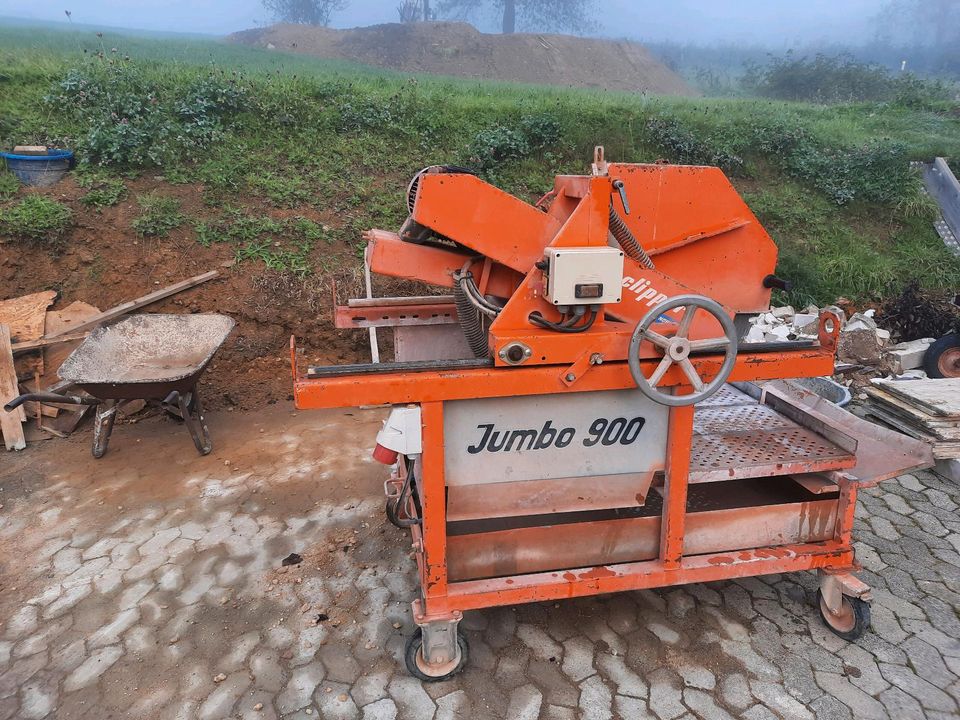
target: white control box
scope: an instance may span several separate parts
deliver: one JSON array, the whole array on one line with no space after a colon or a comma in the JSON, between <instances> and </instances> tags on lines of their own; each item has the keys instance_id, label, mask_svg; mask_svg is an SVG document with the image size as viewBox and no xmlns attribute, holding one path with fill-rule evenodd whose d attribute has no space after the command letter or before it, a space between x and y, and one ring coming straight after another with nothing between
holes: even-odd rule
<instances>
[{"instance_id":1,"label":"white control box","mask_svg":"<svg viewBox=\"0 0 960 720\"><path fill-rule=\"evenodd\" d=\"M548 247L545 251L545 258L547 262L545 298L554 305L586 305L616 303L621 301L624 255L621 249L610 247Z\"/></svg>"}]
</instances>

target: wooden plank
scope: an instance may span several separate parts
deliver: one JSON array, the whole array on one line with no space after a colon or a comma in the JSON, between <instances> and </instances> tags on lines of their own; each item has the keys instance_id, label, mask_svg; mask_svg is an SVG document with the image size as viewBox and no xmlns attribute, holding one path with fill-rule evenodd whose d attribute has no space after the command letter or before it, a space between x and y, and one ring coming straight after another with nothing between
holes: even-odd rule
<instances>
[{"instance_id":1,"label":"wooden plank","mask_svg":"<svg viewBox=\"0 0 960 720\"><path fill-rule=\"evenodd\" d=\"M12 342L20 342L39 339L44 335L45 317L46 310L56 297L56 291L45 291L0 301L0 323L8 326Z\"/></svg>"},{"instance_id":2,"label":"wooden plank","mask_svg":"<svg viewBox=\"0 0 960 720\"><path fill-rule=\"evenodd\" d=\"M56 333L58 337L52 338L46 337L44 341L59 344L47 346L44 350L45 373L41 380L40 389L48 390L50 386L58 381L56 372L65 360L76 348L81 342L76 338L79 333L73 329L101 313L100 309L94 306L83 302L77 301L57 311L48 312L46 320L46 336ZM68 335L61 334L65 330L69 330Z\"/></svg>"},{"instance_id":3,"label":"wooden plank","mask_svg":"<svg viewBox=\"0 0 960 720\"><path fill-rule=\"evenodd\" d=\"M15 356L21 353L45 348L63 343L83 340L90 332L82 332L53 338L42 338L28 341L12 343L12 351Z\"/></svg>"},{"instance_id":4,"label":"wooden plank","mask_svg":"<svg viewBox=\"0 0 960 720\"><path fill-rule=\"evenodd\" d=\"M18 395L18 384L13 359L9 326L0 323L0 428L3 434L6 450L21 450L26 447L26 443L19 411L5 412L1 406Z\"/></svg>"},{"instance_id":5,"label":"wooden plank","mask_svg":"<svg viewBox=\"0 0 960 720\"><path fill-rule=\"evenodd\" d=\"M941 379L923 379L904 381L896 381L877 383L879 387L929 414L943 418L960 419L960 378L945 378Z\"/></svg>"},{"instance_id":6,"label":"wooden plank","mask_svg":"<svg viewBox=\"0 0 960 720\"><path fill-rule=\"evenodd\" d=\"M72 328L73 332L85 330L117 318L158 301L206 282L219 276L219 271L213 270L166 287L109 309ZM71 330L64 330L60 333L47 334L48 338L57 337L71 331Z\"/></svg>"}]
</instances>

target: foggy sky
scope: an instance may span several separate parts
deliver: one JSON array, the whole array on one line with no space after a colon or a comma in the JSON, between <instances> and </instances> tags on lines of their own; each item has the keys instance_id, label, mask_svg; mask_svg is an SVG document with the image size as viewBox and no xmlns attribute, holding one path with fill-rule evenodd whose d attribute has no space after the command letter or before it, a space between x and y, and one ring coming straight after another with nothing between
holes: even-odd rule
<instances>
[{"instance_id":1,"label":"foggy sky","mask_svg":"<svg viewBox=\"0 0 960 720\"><path fill-rule=\"evenodd\" d=\"M700 44L718 41L746 42L774 47L820 41L853 43L871 37L870 18L885 4L883 0L668 0L602 0L603 14L598 20L600 35L660 41L690 42ZM153 30L223 34L268 23L271 19L258 0L0 0L0 16L59 21L65 21L64 9L70 9L75 23ZM398 0L353 0L349 9L334 15L333 27L346 27L396 21ZM479 15L474 22L485 31L496 31L496 25Z\"/></svg>"}]
</instances>

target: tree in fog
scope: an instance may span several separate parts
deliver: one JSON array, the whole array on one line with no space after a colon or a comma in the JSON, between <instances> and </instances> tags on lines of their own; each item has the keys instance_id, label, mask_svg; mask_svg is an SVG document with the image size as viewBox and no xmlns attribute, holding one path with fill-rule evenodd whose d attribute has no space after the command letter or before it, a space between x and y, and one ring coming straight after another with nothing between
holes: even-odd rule
<instances>
[{"instance_id":1,"label":"tree in fog","mask_svg":"<svg viewBox=\"0 0 960 720\"><path fill-rule=\"evenodd\" d=\"M912 42L922 46L930 46L941 48L960 43L960 0L890 0L874 20L879 38L887 41Z\"/></svg>"},{"instance_id":2,"label":"tree in fog","mask_svg":"<svg viewBox=\"0 0 960 720\"><path fill-rule=\"evenodd\" d=\"M430 5L430 0L403 0L397 8L400 21L404 23L432 20L434 15Z\"/></svg>"},{"instance_id":3,"label":"tree in fog","mask_svg":"<svg viewBox=\"0 0 960 720\"><path fill-rule=\"evenodd\" d=\"M464 19L481 9L495 12L501 20L502 32L508 34L516 31L518 22L522 29L549 31L567 31L575 33L582 33L592 28L594 24L591 18L594 10L595 0L441 0L439 8L444 16Z\"/></svg>"},{"instance_id":4,"label":"tree in fog","mask_svg":"<svg viewBox=\"0 0 960 720\"><path fill-rule=\"evenodd\" d=\"M284 22L298 24L328 26L333 13L346 9L349 5L349 0L262 0L264 7L273 14L275 19Z\"/></svg>"}]
</instances>

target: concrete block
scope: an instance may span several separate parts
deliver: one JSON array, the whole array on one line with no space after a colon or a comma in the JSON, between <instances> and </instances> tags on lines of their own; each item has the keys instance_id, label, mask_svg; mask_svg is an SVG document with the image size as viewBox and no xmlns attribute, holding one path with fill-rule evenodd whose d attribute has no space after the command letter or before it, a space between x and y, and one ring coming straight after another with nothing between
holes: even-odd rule
<instances>
[{"instance_id":1,"label":"concrete block","mask_svg":"<svg viewBox=\"0 0 960 720\"><path fill-rule=\"evenodd\" d=\"M885 366L894 374L900 375L909 370L913 370L922 366L924 356L928 348L933 342L933 338L926 338L904 343L887 348L883 357Z\"/></svg>"}]
</instances>

